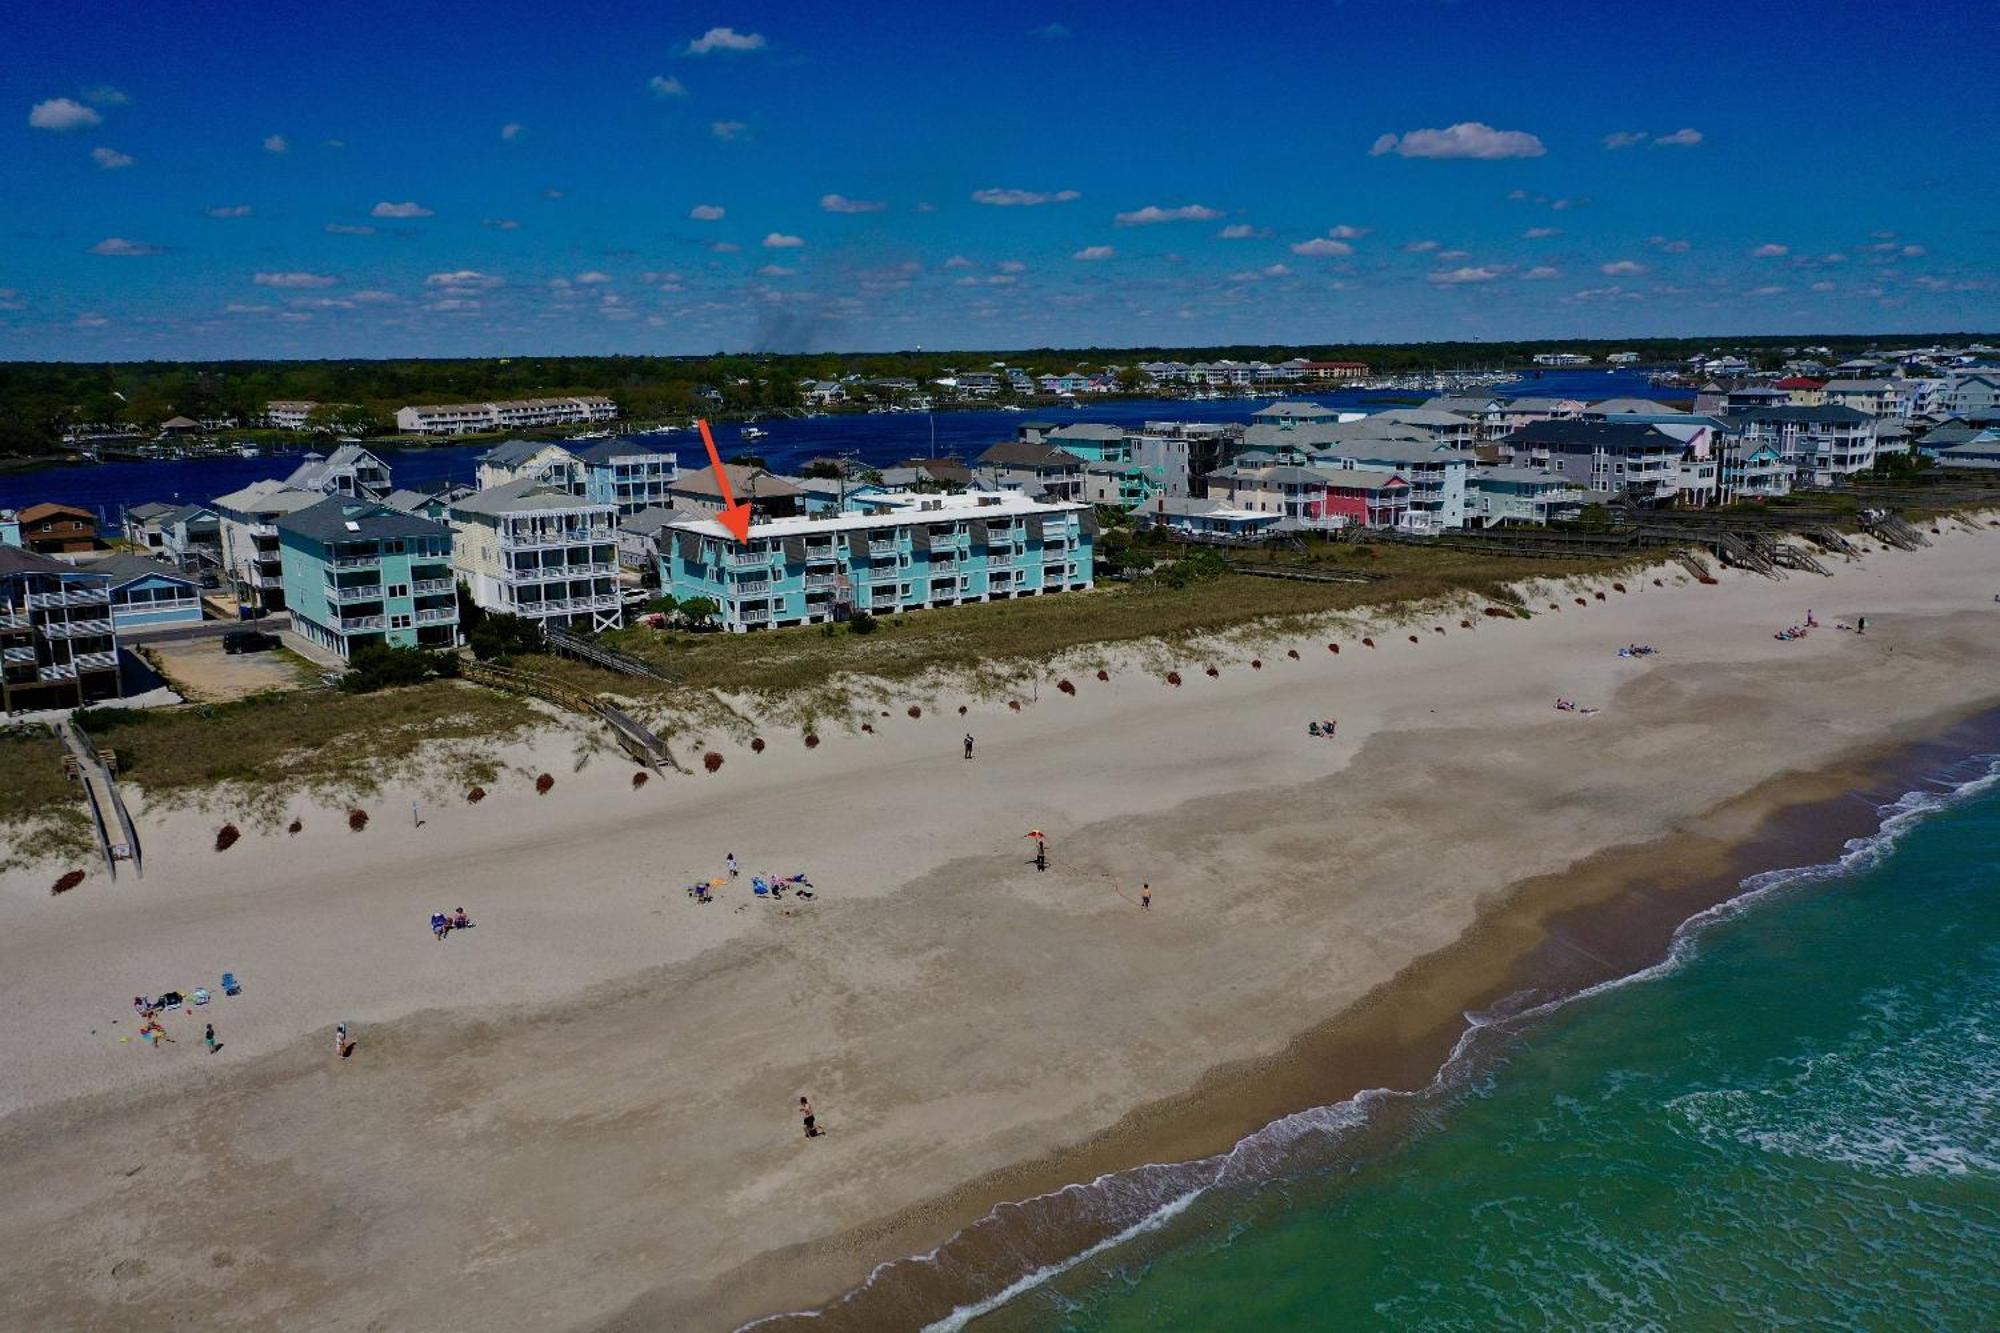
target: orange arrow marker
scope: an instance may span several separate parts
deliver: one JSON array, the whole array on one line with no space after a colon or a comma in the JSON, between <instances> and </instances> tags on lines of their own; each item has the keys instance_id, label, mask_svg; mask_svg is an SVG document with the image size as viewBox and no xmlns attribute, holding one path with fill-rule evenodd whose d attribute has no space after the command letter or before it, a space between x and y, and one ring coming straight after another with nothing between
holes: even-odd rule
<instances>
[{"instance_id":1,"label":"orange arrow marker","mask_svg":"<svg viewBox=\"0 0 2000 1333\"><path fill-rule=\"evenodd\" d=\"M718 516L719 521L731 532L739 543L746 542L751 519L750 505L739 503L734 499L724 467L720 459L707 421L702 419L697 422L710 464L714 470L719 493L724 503L724 508Z\"/></svg>"}]
</instances>

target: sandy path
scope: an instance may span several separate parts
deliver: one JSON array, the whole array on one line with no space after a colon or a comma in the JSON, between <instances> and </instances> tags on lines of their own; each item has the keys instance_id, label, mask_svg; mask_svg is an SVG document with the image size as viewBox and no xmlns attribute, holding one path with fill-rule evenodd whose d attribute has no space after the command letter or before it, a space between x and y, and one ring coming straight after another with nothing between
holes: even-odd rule
<instances>
[{"instance_id":1,"label":"sandy path","mask_svg":"<svg viewBox=\"0 0 2000 1333\"><path fill-rule=\"evenodd\" d=\"M1952 531L1927 552L1878 554L1828 580L1634 589L1560 614L1361 646L1307 641L1174 688L1132 672L1023 709L877 719L878 736L830 737L813 753L777 735L761 757L733 747L720 774L629 788L626 765L601 760L573 773L566 738L534 757L559 783L542 799L514 784L476 807L430 803L413 829L405 793L385 793L362 835L316 810L298 838L252 836L224 856L210 850L214 819L148 817L148 879L49 899L40 877L0 880L0 1096L0 1323L32 1327L194 1316L213 1327L533 1327L586 1322L648 1293L682 1325L756 1312L714 1284L759 1253L837 1233L1092 1134L1220 1064L1268 1053L1467 928L1482 898L1606 847L1653 837L1774 776L2000 692L2000 539ZM211 1009L227 1048L202 1056L198 1020L173 1023L180 1044L155 1052L120 1043L132 993L209 982L230 967L247 992ZM823 896L784 915L736 890L704 909L679 892L733 850L750 870L810 870ZM810 1091L835 1134L804 1152L787 1107ZM423 925L429 909L465 903L481 926L440 946ZM336 1018L356 1022L362 1048L339 1066L325 1055ZM1027 826L1048 831L1057 865L1044 876L1025 865ZM1828 628L1797 644L1770 639L1810 603ZM1159 895L1148 917L1119 895L1144 878ZM1554 713L1557 693L1607 708L1589 719ZM1336 744L1305 736L1308 717L1339 716ZM1664 649L1646 663L1614 656L1631 639ZM977 760L957 757L966 726L980 737ZM1830 626L1867 614L1865 640Z\"/></svg>"}]
</instances>

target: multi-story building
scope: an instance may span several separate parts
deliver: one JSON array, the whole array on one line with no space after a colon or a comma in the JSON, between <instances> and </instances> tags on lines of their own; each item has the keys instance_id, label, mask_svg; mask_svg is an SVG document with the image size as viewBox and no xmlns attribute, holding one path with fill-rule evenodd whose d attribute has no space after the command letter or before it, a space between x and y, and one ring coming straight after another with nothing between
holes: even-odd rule
<instances>
[{"instance_id":1,"label":"multi-story building","mask_svg":"<svg viewBox=\"0 0 2000 1333\"><path fill-rule=\"evenodd\" d=\"M1512 466L1536 468L1553 472L1580 489L1612 493L1640 504L1667 504L1679 492L1680 464L1687 447L1684 441L1648 423L1557 419L1534 422L1510 433L1497 443L1504 462Z\"/></svg>"},{"instance_id":2,"label":"multi-story building","mask_svg":"<svg viewBox=\"0 0 2000 1333\"><path fill-rule=\"evenodd\" d=\"M1465 527L1468 520L1468 479L1476 455L1430 440L1364 439L1347 440L1311 454L1312 464L1321 467L1354 467L1393 470L1410 484L1407 501L1398 526L1415 533L1436 533Z\"/></svg>"},{"instance_id":3,"label":"multi-story building","mask_svg":"<svg viewBox=\"0 0 2000 1333\"><path fill-rule=\"evenodd\" d=\"M728 488L728 499L750 506L753 517L771 519L805 514L806 510L805 496L794 484L762 468L735 464L723 464L722 469ZM714 468L705 468L681 474L669 482L661 506L703 513L721 513L728 506Z\"/></svg>"},{"instance_id":4,"label":"multi-story building","mask_svg":"<svg viewBox=\"0 0 2000 1333\"><path fill-rule=\"evenodd\" d=\"M1251 413L1252 424L1275 425L1317 424L1342 420L1342 413L1335 409L1304 401L1276 401Z\"/></svg>"},{"instance_id":5,"label":"multi-story building","mask_svg":"<svg viewBox=\"0 0 2000 1333\"><path fill-rule=\"evenodd\" d=\"M679 475L676 453L638 439L626 438L601 441L575 452L584 469L585 493L593 501L614 505L620 515L630 515L646 508L668 505L671 486Z\"/></svg>"},{"instance_id":6,"label":"multi-story building","mask_svg":"<svg viewBox=\"0 0 2000 1333\"><path fill-rule=\"evenodd\" d=\"M141 555L122 553L81 562L78 567L109 577L111 619L117 633L200 623L204 619L200 591L195 579L172 567Z\"/></svg>"},{"instance_id":7,"label":"multi-story building","mask_svg":"<svg viewBox=\"0 0 2000 1333\"><path fill-rule=\"evenodd\" d=\"M458 608L451 567L452 535L449 527L370 500L332 496L278 518L285 601L295 631L346 660L359 648L376 643L396 647L448 648L459 642Z\"/></svg>"},{"instance_id":8,"label":"multi-story building","mask_svg":"<svg viewBox=\"0 0 2000 1333\"><path fill-rule=\"evenodd\" d=\"M1409 481L1392 471L1352 467L1321 467L1284 464L1253 465L1240 463L1212 472L1207 479L1208 497L1234 509L1281 515L1287 528L1331 530L1353 526L1402 528L1410 497Z\"/></svg>"},{"instance_id":9,"label":"multi-story building","mask_svg":"<svg viewBox=\"0 0 2000 1333\"><path fill-rule=\"evenodd\" d=\"M219 518L211 508L198 505L181 505L156 520L165 540L159 551L161 558L185 571L204 572L219 569L221 565Z\"/></svg>"},{"instance_id":10,"label":"multi-story building","mask_svg":"<svg viewBox=\"0 0 2000 1333\"><path fill-rule=\"evenodd\" d=\"M476 604L487 610L532 619L560 628L602 630L620 627L618 511L615 506L523 478L469 495L451 505L452 564Z\"/></svg>"},{"instance_id":11,"label":"multi-story building","mask_svg":"<svg viewBox=\"0 0 2000 1333\"><path fill-rule=\"evenodd\" d=\"M1206 474L1221 465L1243 438L1244 426L1226 423L1148 421L1129 441L1132 462L1158 481L1167 496L1185 496L1199 492Z\"/></svg>"},{"instance_id":12,"label":"multi-story building","mask_svg":"<svg viewBox=\"0 0 2000 1333\"><path fill-rule=\"evenodd\" d=\"M445 404L412 405L399 408L395 415L399 431L430 435L449 435L556 425L598 423L617 419L617 404L607 396L587 395L570 397Z\"/></svg>"},{"instance_id":13,"label":"multi-story building","mask_svg":"<svg viewBox=\"0 0 2000 1333\"><path fill-rule=\"evenodd\" d=\"M772 519L752 524L747 540L739 544L716 519L697 519L670 525L662 536L661 587L681 599L710 598L721 607L721 624L732 631L831 622L857 610L883 614L1089 589L1092 585L1096 525L1091 509L1075 503L1036 501L1020 493L884 497L879 513Z\"/></svg>"},{"instance_id":14,"label":"multi-story building","mask_svg":"<svg viewBox=\"0 0 2000 1333\"><path fill-rule=\"evenodd\" d=\"M1083 460L1086 464L1119 463L1130 461L1131 452L1128 432L1121 426L1098 423L1070 423L1042 432L1040 442Z\"/></svg>"},{"instance_id":15,"label":"multi-story building","mask_svg":"<svg viewBox=\"0 0 2000 1333\"><path fill-rule=\"evenodd\" d=\"M1745 445L1770 444L1792 471L1794 484L1827 486L1873 465L1877 452L1877 418L1851 406L1829 404L1818 407L1777 407L1754 410L1729 419L1732 426L1740 431Z\"/></svg>"},{"instance_id":16,"label":"multi-story building","mask_svg":"<svg viewBox=\"0 0 2000 1333\"><path fill-rule=\"evenodd\" d=\"M1510 525L1544 526L1549 523L1574 519L1587 504L1610 497L1593 493L1556 474L1533 468L1502 465L1482 465L1471 470L1467 499L1469 525L1483 528Z\"/></svg>"},{"instance_id":17,"label":"multi-story building","mask_svg":"<svg viewBox=\"0 0 2000 1333\"><path fill-rule=\"evenodd\" d=\"M1834 379L1823 385L1823 403L1855 409L1873 417L1907 419L1911 414L1911 395L1908 381L1897 379Z\"/></svg>"},{"instance_id":18,"label":"multi-story building","mask_svg":"<svg viewBox=\"0 0 2000 1333\"><path fill-rule=\"evenodd\" d=\"M97 519L88 510L56 503L39 503L19 510L20 543L27 549L42 554L82 553L98 549Z\"/></svg>"},{"instance_id":19,"label":"multi-story building","mask_svg":"<svg viewBox=\"0 0 2000 1333\"><path fill-rule=\"evenodd\" d=\"M262 614L285 609L285 589L278 519L321 502L328 498L316 491L302 490L274 480L262 480L214 500L212 507L218 518L219 557L224 577L232 584L240 605Z\"/></svg>"},{"instance_id":20,"label":"multi-story building","mask_svg":"<svg viewBox=\"0 0 2000 1333\"><path fill-rule=\"evenodd\" d=\"M989 447L975 462L975 475L988 486L1002 491L1018 491L1032 498L1045 498L1057 501L1078 501L1082 499L1084 460L1075 454L1049 445L1022 441L1004 441Z\"/></svg>"},{"instance_id":21,"label":"multi-story building","mask_svg":"<svg viewBox=\"0 0 2000 1333\"><path fill-rule=\"evenodd\" d=\"M1577 367L1591 364L1592 359L1589 355L1563 352L1536 353L1532 358L1535 365L1549 367Z\"/></svg>"},{"instance_id":22,"label":"multi-story building","mask_svg":"<svg viewBox=\"0 0 2000 1333\"><path fill-rule=\"evenodd\" d=\"M123 512L121 524L122 536L127 543L143 551L154 553L163 552L167 538L161 521L176 510L177 506L161 502L142 502L126 507Z\"/></svg>"},{"instance_id":23,"label":"multi-story building","mask_svg":"<svg viewBox=\"0 0 2000 1333\"><path fill-rule=\"evenodd\" d=\"M1826 402L1826 380L1807 375L1793 375L1775 381L1772 387L1784 391L1787 395L1792 406L1819 406Z\"/></svg>"},{"instance_id":24,"label":"multi-story building","mask_svg":"<svg viewBox=\"0 0 2000 1333\"><path fill-rule=\"evenodd\" d=\"M300 431L307 429L312 413L322 404L309 400L274 400L266 403L263 421L267 428Z\"/></svg>"},{"instance_id":25,"label":"multi-story building","mask_svg":"<svg viewBox=\"0 0 2000 1333\"><path fill-rule=\"evenodd\" d=\"M1300 369L1304 378L1319 381L1345 381L1366 378L1369 372L1368 364L1355 361L1307 361L1300 364Z\"/></svg>"},{"instance_id":26,"label":"multi-story building","mask_svg":"<svg viewBox=\"0 0 2000 1333\"><path fill-rule=\"evenodd\" d=\"M1949 416L1964 418L1981 418L2000 417L2000 372L1993 371L1954 374L1949 378L1938 405L1940 411Z\"/></svg>"},{"instance_id":27,"label":"multi-story building","mask_svg":"<svg viewBox=\"0 0 2000 1333\"><path fill-rule=\"evenodd\" d=\"M390 465L361 445L349 443L338 446L330 454L307 453L303 461L285 481L287 485L328 495L339 495L353 498L380 499L393 489Z\"/></svg>"},{"instance_id":28,"label":"multi-story building","mask_svg":"<svg viewBox=\"0 0 2000 1333\"><path fill-rule=\"evenodd\" d=\"M1725 503L1787 495L1792 488L1793 470L1776 446L1768 438L1746 439L1741 432L1730 432L1719 436L1720 478L1721 494Z\"/></svg>"},{"instance_id":29,"label":"multi-story building","mask_svg":"<svg viewBox=\"0 0 2000 1333\"><path fill-rule=\"evenodd\" d=\"M1213 497L1175 496L1159 495L1131 513L1138 529L1163 532L1179 540L1222 545L1252 545L1268 540L1283 521L1282 514L1244 509Z\"/></svg>"},{"instance_id":30,"label":"multi-story building","mask_svg":"<svg viewBox=\"0 0 2000 1333\"><path fill-rule=\"evenodd\" d=\"M121 694L119 649L112 619L110 577L14 546L0 546L0 713L79 706Z\"/></svg>"}]
</instances>

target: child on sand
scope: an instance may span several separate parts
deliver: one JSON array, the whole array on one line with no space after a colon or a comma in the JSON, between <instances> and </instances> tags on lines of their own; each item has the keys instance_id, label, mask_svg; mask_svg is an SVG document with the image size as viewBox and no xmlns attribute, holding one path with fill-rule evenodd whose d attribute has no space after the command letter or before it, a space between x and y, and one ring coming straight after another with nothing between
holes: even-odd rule
<instances>
[{"instance_id":1,"label":"child on sand","mask_svg":"<svg viewBox=\"0 0 2000 1333\"><path fill-rule=\"evenodd\" d=\"M816 1125L816 1117L806 1096L799 1097L799 1113L802 1119L804 1135L808 1139L820 1136L821 1132Z\"/></svg>"},{"instance_id":2,"label":"child on sand","mask_svg":"<svg viewBox=\"0 0 2000 1333\"><path fill-rule=\"evenodd\" d=\"M1149 883L1142 883L1141 898L1141 904L1142 910L1149 910L1152 896Z\"/></svg>"},{"instance_id":3,"label":"child on sand","mask_svg":"<svg viewBox=\"0 0 2000 1333\"><path fill-rule=\"evenodd\" d=\"M209 1054L213 1054L218 1050L219 1046L213 1026L211 1022L205 1026L204 1044Z\"/></svg>"}]
</instances>

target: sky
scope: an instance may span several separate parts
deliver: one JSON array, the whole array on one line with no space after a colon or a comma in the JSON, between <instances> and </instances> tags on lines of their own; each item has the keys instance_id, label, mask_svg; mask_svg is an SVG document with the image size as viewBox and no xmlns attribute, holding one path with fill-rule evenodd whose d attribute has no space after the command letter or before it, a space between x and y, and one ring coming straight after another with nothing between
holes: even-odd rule
<instances>
[{"instance_id":1,"label":"sky","mask_svg":"<svg viewBox=\"0 0 2000 1333\"><path fill-rule=\"evenodd\" d=\"M473 5L125 0L100 6L7 6L0 28L0 358L62 360L872 350L1968 330L2000 328L2000 110L1989 77L2000 38L1994 4L1517 4L1396 0L1235 8L1210 4L622 3L495 0Z\"/></svg>"}]
</instances>

